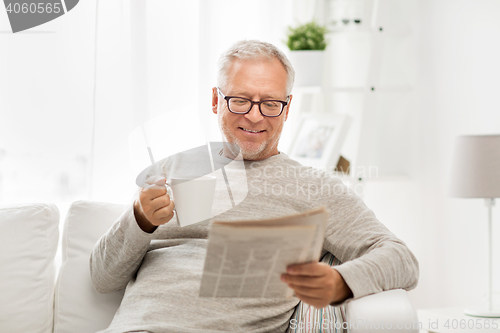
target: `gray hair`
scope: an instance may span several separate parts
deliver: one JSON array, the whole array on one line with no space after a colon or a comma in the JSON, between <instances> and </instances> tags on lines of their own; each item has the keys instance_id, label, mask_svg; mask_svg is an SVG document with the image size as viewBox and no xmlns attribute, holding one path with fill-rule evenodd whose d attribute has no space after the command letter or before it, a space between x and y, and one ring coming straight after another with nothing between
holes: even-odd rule
<instances>
[{"instance_id":1,"label":"gray hair","mask_svg":"<svg viewBox=\"0 0 500 333\"><path fill-rule=\"evenodd\" d=\"M255 40L244 40L235 43L225 52L220 56L218 62L217 86L223 89L227 83L227 72L234 61L238 59L266 59L270 60L274 58L278 59L283 66L287 74L287 82L286 91L287 95L290 95L294 82L295 72L290 62L283 52L273 45L266 42Z\"/></svg>"}]
</instances>

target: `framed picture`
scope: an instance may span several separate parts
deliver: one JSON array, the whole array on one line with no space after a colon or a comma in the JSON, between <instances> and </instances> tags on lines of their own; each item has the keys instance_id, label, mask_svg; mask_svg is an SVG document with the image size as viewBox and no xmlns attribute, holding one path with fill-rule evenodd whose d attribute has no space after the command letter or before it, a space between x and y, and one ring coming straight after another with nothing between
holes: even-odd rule
<instances>
[{"instance_id":1,"label":"framed picture","mask_svg":"<svg viewBox=\"0 0 500 333\"><path fill-rule=\"evenodd\" d=\"M348 132L351 121L350 117L346 115L320 115L313 114L309 115L304 115L301 120L299 127L292 145L290 157L305 165L326 170L335 168L340 156L340 150Z\"/></svg>"}]
</instances>

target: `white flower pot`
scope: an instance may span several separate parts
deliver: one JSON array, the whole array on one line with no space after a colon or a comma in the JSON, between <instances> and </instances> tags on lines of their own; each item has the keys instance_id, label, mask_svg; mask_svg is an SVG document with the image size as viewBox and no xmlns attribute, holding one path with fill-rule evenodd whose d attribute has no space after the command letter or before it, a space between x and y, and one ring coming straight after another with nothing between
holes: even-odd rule
<instances>
[{"instance_id":1,"label":"white flower pot","mask_svg":"<svg viewBox=\"0 0 500 333\"><path fill-rule=\"evenodd\" d=\"M323 65L324 61L324 55L325 51L314 50L302 50L300 51L290 51L290 60L295 70L295 82L294 86L318 86L322 85L323 75L324 69Z\"/></svg>"}]
</instances>

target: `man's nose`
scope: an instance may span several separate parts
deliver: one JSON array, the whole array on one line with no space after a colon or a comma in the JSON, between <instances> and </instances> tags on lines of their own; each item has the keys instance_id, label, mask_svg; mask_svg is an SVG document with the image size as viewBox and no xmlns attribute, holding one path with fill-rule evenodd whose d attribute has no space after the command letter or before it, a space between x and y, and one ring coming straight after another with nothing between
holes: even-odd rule
<instances>
[{"instance_id":1,"label":"man's nose","mask_svg":"<svg viewBox=\"0 0 500 333\"><path fill-rule=\"evenodd\" d=\"M250 110L245 116L247 119L253 122L257 122L261 121L264 117L260 112L258 104L253 104L251 109Z\"/></svg>"}]
</instances>

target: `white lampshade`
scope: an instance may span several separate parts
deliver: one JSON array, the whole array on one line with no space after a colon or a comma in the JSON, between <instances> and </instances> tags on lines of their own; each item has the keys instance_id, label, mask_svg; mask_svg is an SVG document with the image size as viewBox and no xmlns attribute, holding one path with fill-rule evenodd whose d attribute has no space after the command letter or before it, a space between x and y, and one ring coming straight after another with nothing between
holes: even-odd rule
<instances>
[{"instance_id":1,"label":"white lampshade","mask_svg":"<svg viewBox=\"0 0 500 333\"><path fill-rule=\"evenodd\" d=\"M469 136L460 136L456 138L452 162L452 169L450 183L450 195L454 197L473 198L500 198L500 135L471 135Z\"/></svg>"}]
</instances>

